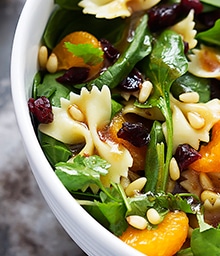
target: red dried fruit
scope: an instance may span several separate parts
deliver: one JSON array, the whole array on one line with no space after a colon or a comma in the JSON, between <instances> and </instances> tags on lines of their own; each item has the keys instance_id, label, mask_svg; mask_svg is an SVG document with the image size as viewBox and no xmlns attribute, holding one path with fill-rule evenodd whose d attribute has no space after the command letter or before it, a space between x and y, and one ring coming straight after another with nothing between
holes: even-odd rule
<instances>
[{"instance_id":1,"label":"red dried fruit","mask_svg":"<svg viewBox=\"0 0 220 256\"><path fill-rule=\"evenodd\" d=\"M51 123L53 120L52 106L51 105L49 99L44 96L42 96L37 99L31 98L28 100L28 104L29 110L34 116L38 121L38 122L46 124Z\"/></svg>"}]
</instances>

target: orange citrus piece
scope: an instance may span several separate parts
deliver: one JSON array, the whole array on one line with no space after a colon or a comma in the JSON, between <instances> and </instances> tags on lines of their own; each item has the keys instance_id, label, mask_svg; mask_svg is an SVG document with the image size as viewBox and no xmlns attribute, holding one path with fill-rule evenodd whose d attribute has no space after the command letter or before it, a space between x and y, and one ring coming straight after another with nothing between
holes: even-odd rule
<instances>
[{"instance_id":1,"label":"orange citrus piece","mask_svg":"<svg viewBox=\"0 0 220 256\"><path fill-rule=\"evenodd\" d=\"M130 153L133 159L133 164L130 170L135 171L143 170L145 166L146 146L141 147L137 147L133 145L129 142L128 141L118 137L117 134L117 133L120 129L121 128L123 123L126 121L122 115L120 113L113 118L108 130L108 133L109 139L117 143L122 145L129 150Z\"/></svg>"},{"instance_id":2,"label":"orange citrus piece","mask_svg":"<svg viewBox=\"0 0 220 256\"><path fill-rule=\"evenodd\" d=\"M191 168L196 171L201 172L220 172L220 164L219 166L220 160L220 121L213 126L212 133L211 141L206 145L205 146L201 146L201 148L199 152L201 154L201 158L196 161L190 165L190 169Z\"/></svg>"},{"instance_id":3,"label":"orange citrus piece","mask_svg":"<svg viewBox=\"0 0 220 256\"><path fill-rule=\"evenodd\" d=\"M64 42L69 42L73 44L91 44L96 48L100 48L101 50L101 46L100 43L96 37L91 34L87 32L81 31L77 31L71 33L63 38L56 46L53 50L52 52L57 56L58 60L58 70L67 70L72 67L86 67L90 68L89 77L89 79L96 76L99 72L103 66L103 62L96 64L98 65L91 66L87 64L85 64L83 58L75 56L70 52L69 52L65 46Z\"/></svg>"},{"instance_id":4,"label":"orange citrus piece","mask_svg":"<svg viewBox=\"0 0 220 256\"><path fill-rule=\"evenodd\" d=\"M120 238L123 241L148 256L172 256L180 250L187 237L188 231L188 218L185 213L180 211L174 212L169 212L164 219L158 226L156 229L149 230L147 229L143 230L139 230L129 226L125 232L124 232Z\"/></svg>"}]
</instances>

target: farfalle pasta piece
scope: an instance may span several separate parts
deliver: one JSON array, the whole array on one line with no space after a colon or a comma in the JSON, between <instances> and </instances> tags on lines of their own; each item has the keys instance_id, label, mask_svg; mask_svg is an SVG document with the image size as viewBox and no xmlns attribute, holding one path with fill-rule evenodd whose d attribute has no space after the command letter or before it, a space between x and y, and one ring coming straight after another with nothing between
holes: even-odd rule
<instances>
[{"instance_id":1,"label":"farfalle pasta piece","mask_svg":"<svg viewBox=\"0 0 220 256\"><path fill-rule=\"evenodd\" d=\"M220 51L216 48L209 47L202 44L200 49L194 49L192 50L193 54L189 54L188 57L190 61L188 66L189 70L189 72L195 75L195 76L209 78L215 78L220 79Z\"/></svg>"},{"instance_id":2,"label":"farfalle pasta piece","mask_svg":"<svg viewBox=\"0 0 220 256\"><path fill-rule=\"evenodd\" d=\"M195 24L194 19L194 11L192 8L191 10L186 18L176 24L175 25L171 27L171 29L182 36L184 41L188 43L190 49L194 48L197 44L197 40L195 38L197 32L194 28Z\"/></svg>"},{"instance_id":3,"label":"farfalle pasta piece","mask_svg":"<svg viewBox=\"0 0 220 256\"><path fill-rule=\"evenodd\" d=\"M87 126L82 123L75 120L71 117L68 110L70 105L71 105L68 99L61 98L61 106L60 108L56 107L53 107L53 109L54 119L52 123L46 124L41 124L39 125L39 129L41 132L46 134L64 143L68 144L72 144L85 143L85 145L81 152L81 154L92 154L94 150L94 145L92 139L91 134Z\"/></svg>"},{"instance_id":4,"label":"farfalle pasta piece","mask_svg":"<svg viewBox=\"0 0 220 256\"><path fill-rule=\"evenodd\" d=\"M171 96L171 102L173 125L173 153L174 153L178 145L186 143L192 146L193 148L198 149L201 141L205 142L209 142L210 139L209 132L215 123L220 120L220 100L214 99L206 103L184 103L177 100ZM196 129L191 126L187 116L189 112L197 114L204 119L204 125L200 129ZM164 134L166 135L166 122L163 125Z\"/></svg>"},{"instance_id":5,"label":"farfalle pasta piece","mask_svg":"<svg viewBox=\"0 0 220 256\"><path fill-rule=\"evenodd\" d=\"M112 0L108 1L104 0L83 0L79 2L79 6L83 8L83 13L88 14L92 14L96 16L96 18L101 18L112 19L118 17L128 17L135 11L144 10L148 9L157 4L161 0L151 0L147 1L141 0Z\"/></svg>"},{"instance_id":6,"label":"farfalle pasta piece","mask_svg":"<svg viewBox=\"0 0 220 256\"><path fill-rule=\"evenodd\" d=\"M103 141L100 138L99 133L104 127L110 123L111 113L111 96L109 88L107 86L103 86L101 90L94 86L90 92L84 87L79 95L72 92L70 94L70 100L65 99L61 99L61 108L53 107L54 121L49 124L41 124L39 129L43 132L65 143L71 144L85 142L85 145L80 154L89 154L87 155L97 154L109 162L111 166L107 175L102 177L102 181L105 186L109 186L111 181L119 184L121 176L127 177L128 173L128 168L132 166L133 160L128 150L123 146L107 140ZM84 117L84 121L80 122L73 119L69 112L70 106L76 106Z\"/></svg>"},{"instance_id":7,"label":"farfalle pasta piece","mask_svg":"<svg viewBox=\"0 0 220 256\"><path fill-rule=\"evenodd\" d=\"M125 115L131 113L138 115L147 119L154 120L164 121L164 117L162 113L159 108L155 107L149 108L140 108L135 106L134 104L134 100L129 100L131 101L128 101L122 111L123 115Z\"/></svg>"}]
</instances>

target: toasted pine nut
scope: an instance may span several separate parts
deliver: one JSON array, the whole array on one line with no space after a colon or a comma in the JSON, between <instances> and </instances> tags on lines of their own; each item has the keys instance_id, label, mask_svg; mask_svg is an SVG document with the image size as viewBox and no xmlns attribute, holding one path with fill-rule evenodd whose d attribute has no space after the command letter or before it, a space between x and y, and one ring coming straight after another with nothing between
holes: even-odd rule
<instances>
[{"instance_id":1,"label":"toasted pine nut","mask_svg":"<svg viewBox=\"0 0 220 256\"><path fill-rule=\"evenodd\" d=\"M123 189L126 189L130 183L130 182L129 178L125 177L121 177L120 182L121 185Z\"/></svg>"},{"instance_id":2,"label":"toasted pine nut","mask_svg":"<svg viewBox=\"0 0 220 256\"><path fill-rule=\"evenodd\" d=\"M46 46L41 46L38 53L38 59L40 67L44 69L46 68L46 66L48 58L48 51Z\"/></svg>"},{"instance_id":3,"label":"toasted pine nut","mask_svg":"<svg viewBox=\"0 0 220 256\"><path fill-rule=\"evenodd\" d=\"M84 121L84 116L82 112L80 111L76 105L70 105L68 109L69 113L73 119L80 122Z\"/></svg>"},{"instance_id":4,"label":"toasted pine nut","mask_svg":"<svg viewBox=\"0 0 220 256\"><path fill-rule=\"evenodd\" d=\"M189 226L188 233L188 238L191 238L193 230L193 228Z\"/></svg>"},{"instance_id":5,"label":"toasted pine nut","mask_svg":"<svg viewBox=\"0 0 220 256\"><path fill-rule=\"evenodd\" d=\"M214 187L213 186L212 182L206 173L202 173L202 171L199 175L199 177L200 183L204 191L205 190L213 190Z\"/></svg>"},{"instance_id":6,"label":"toasted pine nut","mask_svg":"<svg viewBox=\"0 0 220 256\"><path fill-rule=\"evenodd\" d=\"M208 201L213 205L218 198L220 198L220 195L212 191L206 190L204 190L201 194L200 196L202 201L205 202L206 200L210 200Z\"/></svg>"},{"instance_id":7,"label":"toasted pine nut","mask_svg":"<svg viewBox=\"0 0 220 256\"><path fill-rule=\"evenodd\" d=\"M194 112L188 112L187 115L187 117L191 126L195 129L200 129L204 127L205 123L205 119L200 116L198 116L200 115Z\"/></svg>"},{"instance_id":8,"label":"toasted pine nut","mask_svg":"<svg viewBox=\"0 0 220 256\"><path fill-rule=\"evenodd\" d=\"M140 103L144 103L148 98L149 97L151 92L153 88L153 86L151 82L149 81L144 81L141 87L139 94L138 99Z\"/></svg>"},{"instance_id":9,"label":"toasted pine nut","mask_svg":"<svg viewBox=\"0 0 220 256\"><path fill-rule=\"evenodd\" d=\"M179 100L186 103L197 103L199 100L199 94L196 92L185 92L187 93L183 93L179 95Z\"/></svg>"},{"instance_id":10,"label":"toasted pine nut","mask_svg":"<svg viewBox=\"0 0 220 256\"><path fill-rule=\"evenodd\" d=\"M159 224L162 220L161 216L159 214L156 209L152 208L151 208L147 211L146 215L148 220L151 224L155 225Z\"/></svg>"},{"instance_id":11,"label":"toasted pine nut","mask_svg":"<svg viewBox=\"0 0 220 256\"><path fill-rule=\"evenodd\" d=\"M173 156L170 161L169 168L169 170L170 178L175 181L179 179L180 177L180 170L176 160Z\"/></svg>"},{"instance_id":12,"label":"toasted pine nut","mask_svg":"<svg viewBox=\"0 0 220 256\"><path fill-rule=\"evenodd\" d=\"M53 52L49 57L47 62L46 67L48 71L48 72L53 73L55 73L57 71L58 67L58 61L57 57Z\"/></svg>"},{"instance_id":13,"label":"toasted pine nut","mask_svg":"<svg viewBox=\"0 0 220 256\"><path fill-rule=\"evenodd\" d=\"M126 195L130 197L134 195L136 194L134 193L140 192L144 187L147 181L148 180L144 177L140 177L142 178L139 178L135 180L131 183L129 184L125 190Z\"/></svg>"},{"instance_id":14,"label":"toasted pine nut","mask_svg":"<svg viewBox=\"0 0 220 256\"><path fill-rule=\"evenodd\" d=\"M147 220L143 217L136 215L130 215L132 216L128 216L126 219L129 225L130 225L138 229L142 230L146 229L146 228L148 224Z\"/></svg>"}]
</instances>

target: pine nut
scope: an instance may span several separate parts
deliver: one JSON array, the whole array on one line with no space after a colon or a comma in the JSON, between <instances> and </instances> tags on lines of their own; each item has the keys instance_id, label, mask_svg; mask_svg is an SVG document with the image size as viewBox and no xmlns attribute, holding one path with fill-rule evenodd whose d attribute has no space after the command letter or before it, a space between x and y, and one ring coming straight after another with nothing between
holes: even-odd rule
<instances>
[{"instance_id":1,"label":"pine nut","mask_svg":"<svg viewBox=\"0 0 220 256\"><path fill-rule=\"evenodd\" d=\"M129 225L130 225L138 229L142 230L146 229L146 228L148 224L147 220L144 217L136 215L130 215L132 216L128 216L126 219Z\"/></svg>"},{"instance_id":2,"label":"pine nut","mask_svg":"<svg viewBox=\"0 0 220 256\"><path fill-rule=\"evenodd\" d=\"M130 183L130 182L129 178L125 177L121 177L120 182L121 185L123 189L126 189Z\"/></svg>"},{"instance_id":3,"label":"pine nut","mask_svg":"<svg viewBox=\"0 0 220 256\"><path fill-rule=\"evenodd\" d=\"M202 201L205 202L206 200L210 200L208 201L213 205L218 198L220 198L220 195L212 191L206 190L204 190L201 194L200 196Z\"/></svg>"},{"instance_id":4,"label":"pine nut","mask_svg":"<svg viewBox=\"0 0 220 256\"><path fill-rule=\"evenodd\" d=\"M153 86L151 82L149 81L144 81L140 89L140 90L139 94L138 99L140 103L144 103L148 98L149 97L151 92L153 88Z\"/></svg>"},{"instance_id":5,"label":"pine nut","mask_svg":"<svg viewBox=\"0 0 220 256\"><path fill-rule=\"evenodd\" d=\"M76 105L70 105L68 109L69 113L73 119L77 121L82 122L84 121L84 116L82 112L80 111Z\"/></svg>"},{"instance_id":6,"label":"pine nut","mask_svg":"<svg viewBox=\"0 0 220 256\"><path fill-rule=\"evenodd\" d=\"M147 211L146 215L149 222L154 225L158 225L162 220L161 216L159 214L156 209L152 208L151 208Z\"/></svg>"},{"instance_id":7,"label":"pine nut","mask_svg":"<svg viewBox=\"0 0 220 256\"><path fill-rule=\"evenodd\" d=\"M189 226L188 233L188 238L191 238L193 230L195 230L193 228Z\"/></svg>"},{"instance_id":8,"label":"pine nut","mask_svg":"<svg viewBox=\"0 0 220 256\"><path fill-rule=\"evenodd\" d=\"M196 92L185 92L187 93L183 93L179 95L179 100L185 103L197 103L199 100L199 94Z\"/></svg>"},{"instance_id":9,"label":"pine nut","mask_svg":"<svg viewBox=\"0 0 220 256\"><path fill-rule=\"evenodd\" d=\"M180 177L180 170L176 160L173 156L170 161L169 168L169 170L170 178L174 181L178 180Z\"/></svg>"},{"instance_id":10,"label":"pine nut","mask_svg":"<svg viewBox=\"0 0 220 256\"><path fill-rule=\"evenodd\" d=\"M203 118L198 114L194 112L188 112L187 115L187 117L191 126L195 129L200 129L204 127L205 123L205 119Z\"/></svg>"},{"instance_id":11,"label":"pine nut","mask_svg":"<svg viewBox=\"0 0 220 256\"><path fill-rule=\"evenodd\" d=\"M140 177L142 178L139 178L135 180L131 183L128 186L125 190L126 195L130 197L135 195L137 193L141 191L144 187L147 181L148 180L144 177Z\"/></svg>"},{"instance_id":12,"label":"pine nut","mask_svg":"<svg viewBox=\"0 0 220 256\"><path fill-rule=\"evenodd\" d=\"M38 53L38 58L39 64L42 69L45 69L46 67L46 66L48 59L48 51L46 46L41 46Z\"/></svg>"},{"instance_id":13,"label":"pine nut","mask_svg":"<svg viewBox=\"0 0 220 256\"><path fill-rule=\"evenodd\" d=\"M49 57L47 62L46 67L48 71L48 72L53 73L55 73L57 71L58 67L58 61L57 57L53 52Z\"/></svg>"},{"instance_id":14,"label":"pine nut","mask_svg":"<svg viewBox=\"0 0 220 256\"><path fill-rule=\"evenodd\" d=\"M212 182L206 173L202 173L202 171L199 175L199 180L201 185L204 191L205 190L213 190L214 187L213 186Z\"/></svg>"}]
</instances>

